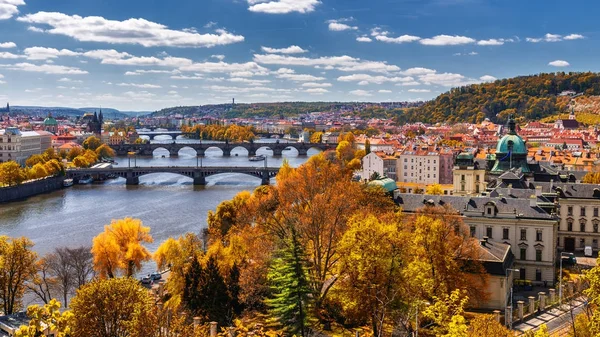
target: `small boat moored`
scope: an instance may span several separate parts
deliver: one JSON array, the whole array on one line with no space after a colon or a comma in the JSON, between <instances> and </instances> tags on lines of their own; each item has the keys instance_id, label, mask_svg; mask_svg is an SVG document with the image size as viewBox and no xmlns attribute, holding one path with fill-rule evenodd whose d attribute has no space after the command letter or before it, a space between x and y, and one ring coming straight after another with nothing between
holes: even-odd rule
<instances>
[{"instance_id":1,"label":"small boat moored","mask_svg":"<svg viewBox=\"0 0 600 337\"><path fill-rule=\"evenodd\" d=\"M74 182L73 183L73 179L65 179L63 182L63 187L69 187L73 186Z\"/></svg>"},{"instance_id":2,"label":"small boat moored","mask_svg":"<svg viewBox=\"0 0 600 337\"><path fill-rule=\"evenodd\" d=\"M253 156L249 157L249 161L261 161L265 160L265 156L263 155L259 155L257 156Z\"/></svg>"},{"instance_id":3,"label":"small boat moored","mask_svg":"<svg viewBox=\"0 0 600 337\"><path fill-rule=\"evenodd\" d=\"M88 184L92 183L93 179L91 176L85 176L81 178L80 178L78 182L80 184L85 185L83 184Z\"/></svg>"}]
</instances>

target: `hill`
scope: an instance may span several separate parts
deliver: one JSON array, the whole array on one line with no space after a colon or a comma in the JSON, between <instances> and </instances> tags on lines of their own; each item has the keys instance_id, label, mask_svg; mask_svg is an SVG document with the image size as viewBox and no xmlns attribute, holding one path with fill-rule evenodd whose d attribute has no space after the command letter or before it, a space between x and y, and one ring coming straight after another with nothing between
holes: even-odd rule
<instances>
[{"instance_id":1,"label":"hill","mask_svg":"<svg viewBox=\"0 0 600 337\"><path fill-rule=\"evenodd\" d=\"M45 117L50 113L55 117L74 117L81 116L87 112L99 112L100 108L89 107L83 108L57 107L29 106L11 106L11 114L22 114L32 116ZM109 119L119 119L129 117L140 116L149 114L151 112L138 112L120 111L116 109L106 108L101 108L104 116Z\"/></svg>"},{"instance_id":2,"label":"hill","mask_svg":"<svg viewBox=\"0 0 600 337\"><path fill-rule=\"evenodd\" d=\"M463 122L478 123L487 118L494 122L502 122L506 120L509 114L513 114L521 121L539 120L546 117L567 112L567 107L571 98L567 96L559 96L563 91L573 91L577 93L581 93L585 96L600 95L600 74L588 72L584 73L559 73L548 73L504 79L489 83L475 84L452 89L419 107L406 110L396 118L399 123L418 122L418 121L431 123L444 122L452 123Z\"/></svg>"}]
</instances>

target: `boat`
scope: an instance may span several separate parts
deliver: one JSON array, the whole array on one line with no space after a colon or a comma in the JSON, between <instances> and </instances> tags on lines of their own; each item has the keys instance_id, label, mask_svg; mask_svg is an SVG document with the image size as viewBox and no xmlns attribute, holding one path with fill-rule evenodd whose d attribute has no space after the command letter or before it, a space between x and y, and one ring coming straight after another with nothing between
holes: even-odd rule
<instances>
[{"instance_id":1,"label":"boat","mask_svg":"<svg viewBox=\"0 0 600 337\"><path fill-rule=\"evenodd\" d=\"M84 184L88 184L92 183L93 179L91 176L84 176L83 178L79 179L78 183L83 185Z\"/></svg>"},{"instance_id":2,"label":"boat","mask_svg":"<svg viewBox=\"0 0 600 337\"><path fill-rule=\"evenodd\" d=\"M249 161L261 161L265 160L265 156L263 155L259 155L257 156L253 156L249 157Z\"/></svg>"},{"instance_id":3,"label":"boat","mask_svg":"<svg viewBox=\"0 0 600 337\"><path fill-rule=\"evenodd\" d=\"M73 186L74 182L73 183L73 179L65 179L63 182L63 187L69 187Z\"/></svg>"}]
</instances>

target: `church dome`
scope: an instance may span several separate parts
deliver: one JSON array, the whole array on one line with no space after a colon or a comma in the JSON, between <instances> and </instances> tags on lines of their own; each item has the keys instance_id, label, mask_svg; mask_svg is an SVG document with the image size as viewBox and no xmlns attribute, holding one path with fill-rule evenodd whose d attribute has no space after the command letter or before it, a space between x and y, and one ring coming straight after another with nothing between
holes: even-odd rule
<instances>
[{"instance_id":1,"label":"church dome","mask_svg":"<svg viewBox=\"0 0 600 337\"><path fill-rule=\"evenodd\" d=\"M496 149L496 153L501 153L506 154L510 152L513 154L527 154L527 147L524 140L520 136L516 134L516 128L514 119L511 117L509 120L509 130L507 134L498 141Z\"/></svg>"},{"instance_id":2,"label":"church dome","mask_svg":"<svg viewBox=\"0 0 600 337\"><path fill-rule=\"evenodd\" d=\"M50 115L43 121L44 126L57 126L58 124L58 122Z\"/></svg>"}]
</instances>

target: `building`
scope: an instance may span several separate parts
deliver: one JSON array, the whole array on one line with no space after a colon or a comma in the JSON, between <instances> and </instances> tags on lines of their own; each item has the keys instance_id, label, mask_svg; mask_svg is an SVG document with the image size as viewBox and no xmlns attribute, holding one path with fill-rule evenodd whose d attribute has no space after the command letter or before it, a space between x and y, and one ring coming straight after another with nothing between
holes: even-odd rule
<instances>
[{"instance_id":1,"label":"building","mask_svg":"<svg viewBox=\"0 0 600 337\"><path fill-rule=\"evenodd\" d=\"M432 184L440 184L440 153L435 149L425 146L420 147L415 145L415 146L406 149L400 153L397 163L397 181L429 185Z\"/></svg>"},{"instance_id":2,"label":"building","mask_svg":"<svg viewBox=\"0 0 600 337\"><path fill-rule=\"evenodd\" d=\"M484 239L480 241L479 251L480 249L480 256L479 260L483 265L488 275L488 282L486 292L489 296L484 303L479 304L478 308L492 310L496 309L500 310L504 310L509 302L510 290L512 287L513 279L508 277L510 273L509 269L514 269L514 263L515 257L512 252L510 245L488 239Z\"/></svg>"},{"instance_id":3,"label":"building","mask_svg":"<svg viewBox=\"0 0 600 337\"><path fill-rule=\"evenodd\" d=\"M89 121L87 125L88 132L91 132L99 136L102 132L103 118L103 116L101 109L99 115L95 112ZM86 115L83 116L86 117Z\"/></svg>"},{"instance_id":4,"label":"building","mask_svg":"<svg viewBox=\"0 0 600 337\"><path fill-rule=\"evenodd\" d=\"M393 196L395 201L406 213L413 213L424 208L434 206L451 206L469 228L471 236L481 240L491 240L511 246L511 253L515 255L514 268L519 268L519 273L515 277L525 280L529 280L538 285L554 285L555 272L557 229L559 219L556 214L549 213L543 206L547 200L541 195L534 195L528 198L518 197L511 194L490 196L446 196L407 194L396 191ZM541 194L541 190L535 190L537 192Z\"/></svg>"},{"instance_id":5,"label":"building","mask_svg":"<svg viewBox=\"0 0 600 337\"><path fill-rule=\"evenodd\" d=\"M361 160L362 164L361 179L368 180L373 176L376 172L378 176L383 177L384 175L384 163L383 159L374 152L371 152L363 157Z\"/></svg>"},{"instance_id":6,"label":"building","mask_svg":"<svg viewBox=\"0 0 600 337\"><path fill-rule=\"evenodd\" d=\"M496 147L495 160L494 166L491 170L490 174L501 174L506 171L510 170L514 168L520 169L524 173L530 173L531 171L527 162L527 157L528 153L525 141L517 134L515 120L510 116L508 123L509 129L506 135L499 140Z\"/></svg>"},{"instance_id":7,"label":"building","mask_svg":"<svg viewBox=\"0 0 600 337\"><path fill-rule=\"evenodd\" d=\"M25 312L21 312L10 315L0 316L0 337L13 337L18 329L23 325L28 326L31 319L27 316ZM52 331L46 324L42 323L42 327L46 329L42 332L41 336L48 337L53 337L56 335L56 331Z\"/></svg>"},{"instance_id":8,"label":"building","mask_svg":"<svg viewBox=\"0 0 600 337\"><path fill-rule=\"evenodd\" d=\"M573 107L572 109L568 119L560 119L555 122L555 124L554 128L561 130L574 130L579 128L579 124L576 119L576 118Z\"/></svg>"},{"instance_id":9,"label":"building","mask_svg":"<svg viewBox=\"0 0 600 337\"><path fill-rule=\"evenodd\" d=\"M487 184L485 180L485 176L486 172L485 167L480 168L478 162L474 160L474 155L464 152L457 156L453 171L453 194L458 195L475 195L485 191Z\"/></svg>"},{"instance_id":10,"label":"building","mask_svg":"<svg viewBox=\"0 0 600 337\"><path fill-rule=\"evenodd\" d=\"M52 134L44 131L21 131L13 126L4 130L0 130L0 163L12 160L15 161L21 165L24 165L26 160L32 155L43 153L46 149L51 147L52 143Z\"/></svg>"},{"instance_id":11,"label":"building","mask_svg":"<svg viewBox=\"0 0 600 337\"><path fill-rule=\"evenodd\" d=\"M43 121L43 130L47 132L49 132L55 135L58 134L58 122L52 117L51 113L49 113L47 118Z\"/></svg>"}]
</instances>

